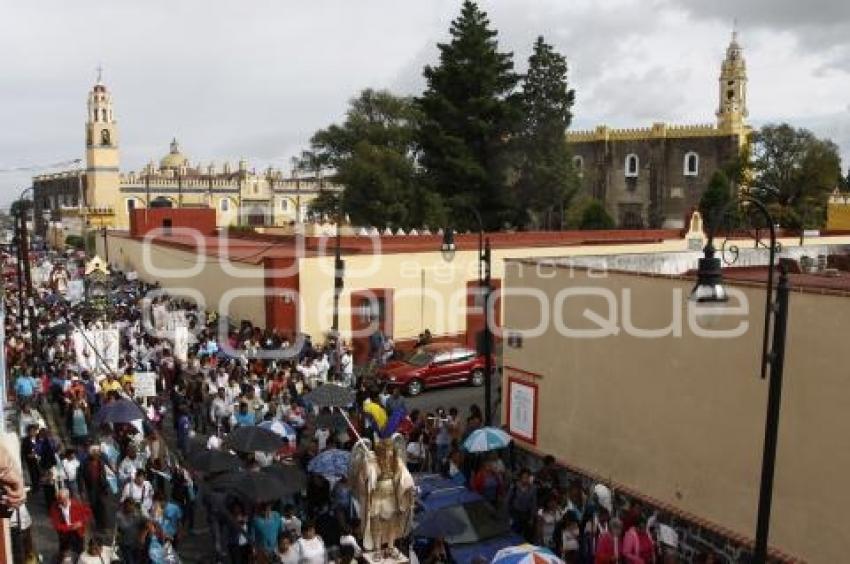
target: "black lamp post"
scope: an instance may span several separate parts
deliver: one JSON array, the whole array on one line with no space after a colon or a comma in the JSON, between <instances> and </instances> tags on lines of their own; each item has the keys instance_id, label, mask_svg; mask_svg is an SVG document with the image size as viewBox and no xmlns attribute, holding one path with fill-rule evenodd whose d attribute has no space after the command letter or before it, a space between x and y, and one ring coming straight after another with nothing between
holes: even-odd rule
<instances>
[{"instance_id":1,"label":"black lamp post","mask_svg":"<svg viewBox=\"0 0 850 564\"><path fill-rule=\"evenodd\" d=\"M484 357L484 424L488 426L492 424L492 392L491 388L493 367L492 363L493 349L493 336L491 328L490 304L491 296L491 254L489 238L485 238L483 224L479 213L474 208L470 208L479 223L479 242L478 249L479 271L479 291L482 296L484 316L484 326L482 334L481 353ZM441 253L445 261L452 261L456 250L453 228L449 227L444 230L443 239L441 246Z\"/></svg>"},{"instance_id":2,"label":"black lamp post","mask_svg":"<svg viewBox=\"0 0 850 564\"><path fill-rule=\"evenodd\" d=\"M785 265L779 263L779 279L775 291L773 285L773 274L776 267L776 252L777 246L775 224L766 207L760 201L745 196L740 199L762 216L769 226L770 238L769 257L761 369L761 377L765 378L769 366L769 382L756 534L753 562L763 564L767 561L768 542L780 414L787 324L789 309L789 281ZM716 257L713 243L715 226L714 222L709 229L708 240L704 250L704 256L699 262L697 281L691 294L691 299L701 304L722 303L729 299L722 284L721 259ZM768 348L772 322L772 342ZM723 216L728 209L723 209L719 215Z\"/></svg>"},{"instance_id":3,"label":"black lamp post","mask_svg":"<svg viewBox=\"0 0 850 564\"><path fill-rule=\"evenodd\" d=\"M335 377L339 380L342 376L341 371L341 356L342 352L341 341L339 333L339 305L340 297L344 287L344 274L345 264L341 257L341 230L343 217L342 198L342 193L340 193L337 204L338 208L335 238L334 261L334 285L333 304L332 333L335 340L335 367L334 365Z\"/></svg>"}]
</instances>

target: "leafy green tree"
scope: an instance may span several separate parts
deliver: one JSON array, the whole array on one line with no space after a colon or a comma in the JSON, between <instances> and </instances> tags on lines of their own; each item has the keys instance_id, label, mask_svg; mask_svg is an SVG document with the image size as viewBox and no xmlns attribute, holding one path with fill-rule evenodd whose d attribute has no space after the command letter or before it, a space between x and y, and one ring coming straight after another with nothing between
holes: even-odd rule
<instances>
[{"instance_id":1,"label":"leafy green tree","mask_svg":"<svg viewBox=\"0 0 850 564\"><path fill-rule=\"evenodd\" d=\"M330 218L335 221L339 213L339 194L333 191L324 189L320 189L316 197L309 202L308 207L308 212L313 215Z\"/></svg>"},{"instance_id":2,"label":"leafy green tree","mask_svg":"<svg viewBox=\"0 0 850 564\"><path fill-rule=\"evenodd\" d=\"M344 122L316 132L311 139L311 148L302 155L300 166L307 170L331 170L331 180L344 187L343 209L354 224L382 226L389 225L409 227L430 223L434 226L443 219L443 210L438 200L428 194L422 194L416 166L415 131L418 115L417 107L410 98L395 96L389 92L366 89L352 100ZM328 194L320 194L310 207L312 212L336 215L338 202Z\"/></svg>"},{"instance_id":3,"label":"leafy green tree","mask_svg":"<svg viewBox=\"0 0 850 564\"><path fill-rule=\"evenodd\" d=\"M751 187L755 195L770 205L777 221L785 227L813 227L821 225L825 217L826 203L830 193L838 184L841 178L840 159L837 146L831 141L818 138L808 130L794 128L787 124L763 126L754 137Z\"/></svg>"},{"instance_id":4,"label":"leafy green tree","mask_svg":"<svg viewBox=\"0 0 850 564\"><path fill-rule=\"evenodd\" d=\"M428 88L417 101L423 115L418 137L422 153L420 161L427 186L442 196L449 207L455 209L456 227L478 229L470 214L461 212L460 206L470 206L479 210L486 229L498 229L515 217L514 193L508 181L509 159L509 141L516 131L519 120L519 108L513 92L519 80L513 69L512 53L499 52L496 30L492 29L486 14L472 0L464 0L460 16L451 23L449 42L439 44L440 57L438 66L426 66L423 72Z\"/></svg>"},{"instance_id":5,"label":"leafy green tree","mask_svg":"<svg viewBox=\"0 0 850 564\"><path fill-rule=\"evenodd\" d=\"M553 210L557 210L559 226L564 224L563 211L578 188L577 178L573 169L565 132L571 123L575 92L567 86L567 60L558 53L540 35L535 43L520 97L522 116L521 128L516 139L519 173L517 184L519 199L526 208L525 217L520 216L519 221L523 225L529 222L529 212L537 216L550 215ZM552 227L549 221L545 227Z\"/></svg>"},{"instance_id":6,"label":"leafy green tree","mask_svg":"<svg viewBox=\"0 0 850 564\"><path fill-rule=\"evenodd\" d=\"M724 222L723 214L727 212L731 213L734 211L729 209L729 204L732 199L731 185L728 178L724 172L718 170L713 174L705 191L702 195L699 204L699 210L702 216L706 231L717 228L714 223L721 224Z\"/></svg>"}]
</instances>

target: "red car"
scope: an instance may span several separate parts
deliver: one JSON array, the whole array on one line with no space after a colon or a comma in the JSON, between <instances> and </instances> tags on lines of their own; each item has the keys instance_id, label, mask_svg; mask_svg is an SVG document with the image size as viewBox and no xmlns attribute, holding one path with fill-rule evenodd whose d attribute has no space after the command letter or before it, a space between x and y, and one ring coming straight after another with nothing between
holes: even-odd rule
<instances>
[{"instance_id":1,"label":"red car","mask_svg":"<svg viewBox=\"0 0 850 564\"><path fill-rule=\"evenodd\" d=\"M445 386L460 383L468 383L474 386L480 386L484 384L485 364L485 357L464 346L450 343L440 343L421 347L412 352L405 360L391 362L377 372L378 379L390 386L400 386L410 396L417 395L427 388Z\"/></svg>"}]
</instances>

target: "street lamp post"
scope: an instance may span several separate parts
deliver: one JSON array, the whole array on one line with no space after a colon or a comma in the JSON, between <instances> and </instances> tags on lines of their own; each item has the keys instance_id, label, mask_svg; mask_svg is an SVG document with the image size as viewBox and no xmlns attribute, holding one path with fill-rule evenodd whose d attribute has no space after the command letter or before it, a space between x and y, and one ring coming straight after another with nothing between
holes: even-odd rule
<instances>
[{"instance_id":1,"label":"street lamp post","mask_svg":"<svg viewBox=\"0 0 850 564\"><path fill-rule=\"evenodd\" d=\"M341 229L343 216L342 199L342 195L340 192L338 203L338 215L336 223L334 258L334 283L333 306L332 329L333 336L335 340L335 375L337 379L341 378L341 356L342 352L341 341L339 331L339 303L344 284L343 280L345 264L341 257Z\"/></svg>"},{"instance_id":2,"label":"street lamp post","mask_svg":"<svg viewBox=\"0 0 850 564\"><path fill-rule=\"evenodd\" d=\"M786 265L779 263L779 278L774 297L773 274L776 267L776 253L777 245L775 224L767 209L760 201L744 196L740 200L759 212L769 225L770 239L766 305L762 351L761 376L763 380L769 367L769 381L756 533L753 563L764 564L767 560L768 542L780 414L790 288ZM722 284L721 258L716 257L713 243L715 226L714 222L709 229L708 240L704 250L704 258L700 259L696 283L691 295L692 300L701 304L723 303L729 299ZM728 209L724 209L719 216L723 216ZM772 320L772 340L770 337Z\"/></svg>"},{"instance_id":3,"label":"street lamp post","mask_svg":"<svg viewBox=\"0 0 850 564\"><path fill-rule=\"evenodd\" d=\"M490 305L491 297L491 251L489 238L485 238L483 223L479 213L474 208L470 208L477 220L479 225L478 255L479 267L479 292L482 298L482 305L484 313L484 324L482 335L481 352L484 356L484 424L488 426L492 423L492 389L493 355L493 336L491 326L491 309ZM449 227L444 230L441 251L443 258L449 262L453 259L456 248L453 229Z\"/></svg>"}]
</instances>

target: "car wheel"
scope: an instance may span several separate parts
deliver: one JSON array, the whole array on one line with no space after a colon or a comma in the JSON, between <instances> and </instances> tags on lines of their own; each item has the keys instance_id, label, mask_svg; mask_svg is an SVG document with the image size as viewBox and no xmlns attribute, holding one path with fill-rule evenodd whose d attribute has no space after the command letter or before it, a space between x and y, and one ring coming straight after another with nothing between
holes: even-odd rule
<instances>
[{"instance_id":1,"label":"car wheel","mask_svg":"<svg viewBox=\"0 0 850 564\"><path fill-rule=\"evenodd\" d=\"M484 373L483 369L475 369L471 374L470 381L471 385L478 387L482 386L484 383Z\"/></svg>"},{"instance_id":2,"label":"car wheel","mask_svg":"<svg viewBox=\"0 0 850 564\"><path fill-rule=\"evenodd\" d=\"M410 396L414 396L418 395L423 391L424 387L422 381L417 379L414 379L409 382L406 387L407 394Z\"/></svg>"}]
</instances>

